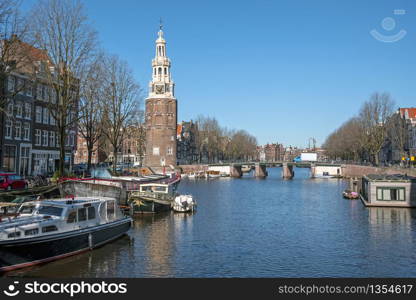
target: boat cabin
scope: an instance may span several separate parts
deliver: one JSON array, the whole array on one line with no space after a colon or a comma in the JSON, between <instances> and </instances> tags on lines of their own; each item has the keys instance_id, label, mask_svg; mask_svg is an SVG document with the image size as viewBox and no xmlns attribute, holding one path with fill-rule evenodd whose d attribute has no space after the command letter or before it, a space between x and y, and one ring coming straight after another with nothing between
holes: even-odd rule
<instances>
[{"instance_id":1,"label":"boat cabin","mask_svg":"<svg viewBox=\"0 0 416 300\"><path fill-rule=\"evenodd\" d=\"M392 175L384 175L370 174L362 178L361 199L366 206L412 207L416 207L416 177L398 174Z\"/></svg>"},{"instance_id":2,"label":"boat cabin","mask_svg":"<svg viewBox=\"0 0 416 300\"><path fill-rule=\"evenodd\" d=\"M169 184L151 183L149 184L141 184L139 189L140 193L149 193L168 194L172 194L173 192L173 186Z\"/></svg>"},{"instance_id":3,"label":"boat cabin","mask_svg":"<svg viewBox=\"0 0 416 300\"><path fill-rule=\"evenodd\" d=\"M151 183L147 184L141 184L138 191L133 191L130 195L131 198L136 198L136 197L149 199L162 200L167 200L172 201L175 194L175 188L173 184Z\"/></svg>"},{"instance_id":4,"label":"boat cabin","mask_svg":"<svg viewBox=\"0 0 416 300\"><path fill-rule=\"evenodd\" d=\"M116 199L110 198L79 197L71 199L62 199L26 202L20 206L15 217L4 217L0 218L0 240L4 240L28 238L76 230L80 230L91 227L112 222L121 218L122 214L117 205Z\"/></svg>"}]
</instances>

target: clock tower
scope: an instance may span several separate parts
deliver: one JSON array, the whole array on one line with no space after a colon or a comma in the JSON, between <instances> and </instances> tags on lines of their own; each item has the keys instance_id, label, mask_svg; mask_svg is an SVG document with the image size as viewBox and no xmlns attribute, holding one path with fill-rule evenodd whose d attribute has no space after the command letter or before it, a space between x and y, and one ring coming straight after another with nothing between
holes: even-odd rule
<instances>
[{"instance_id":1,"label":"clock tower","mask_svg":"<svg viewBox=\"0 0 416 300\"><path fill-rule=\"evenodd\" d=\"M149 84L149 93L146 99L145 110L146 144L145 165L151 167L163 167L176 166L176 146L177 108L177 101L174 95L174 82L172 81L170 68L171 64L170 60L166 55L166 42L163 35L162 26L161 24L156 41L155 57L152 61L152 79Z\"/></svg>"}]
</instances>

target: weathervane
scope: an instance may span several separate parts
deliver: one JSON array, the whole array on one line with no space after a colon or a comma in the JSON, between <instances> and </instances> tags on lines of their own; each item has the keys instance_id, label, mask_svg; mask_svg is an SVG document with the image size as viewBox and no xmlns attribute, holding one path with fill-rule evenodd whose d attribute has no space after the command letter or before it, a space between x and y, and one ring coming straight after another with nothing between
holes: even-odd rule
<instances>
[{"instance_id":1,"label":"weathervane","mask_svg":"<svg viewBox=\"0 0 416 300\"><path fill-rule=\"evenodd\" d=\"M162 19L160 16L160 27L159 25L160 29L161 31L163 27Z\"/></svg>"}]
</instances>

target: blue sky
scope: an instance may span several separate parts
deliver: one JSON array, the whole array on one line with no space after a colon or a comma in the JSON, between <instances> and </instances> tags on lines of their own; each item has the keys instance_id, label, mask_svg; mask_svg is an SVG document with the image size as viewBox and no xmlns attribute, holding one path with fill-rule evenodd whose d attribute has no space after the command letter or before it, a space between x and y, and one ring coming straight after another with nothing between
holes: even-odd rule
<instances>
[{"instance_id":1,"label":"blue sky","mask_svg":"<svg viewBox=\"0 0 416 300\"><path fill-rule=\"evenodd\" d=\"M159 18L163 18L168 57L172 59L172 75L176 85L176 96L178 100L178 121L194 119L199 114L215 116L221 124L230 128L245 129L257 137L260 144L271 142L280 142L286 145L307 146L309 137L314 137L320 145L330 132L356 113L362 104L374 91L386 91L391 93L398 106L416 106L416 2L411 0L406 1L378 0L358 1L320 0L276 1L269 0L243 1L189 1L85 0L87 11L98 32L104 49L128 61L146 97ZM392 36L403 30L407 31L404 38L394 43L385 43L374 38L369 32L374 29L387 36ZM405 9L405 15L393 14L395 9ZM391 27L383 27L382 20ZM395 28L391 22L392 18L395 22ZM30 6L31 0L24 4Z\"/></svg>"}]
</instances>

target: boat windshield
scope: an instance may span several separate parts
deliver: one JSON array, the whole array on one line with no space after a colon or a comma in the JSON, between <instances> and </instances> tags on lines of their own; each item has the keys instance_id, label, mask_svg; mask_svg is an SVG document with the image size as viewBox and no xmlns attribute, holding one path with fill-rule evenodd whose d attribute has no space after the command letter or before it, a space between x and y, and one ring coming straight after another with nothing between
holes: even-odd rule
<instances>
[{"instance_id":1,"label":"boat windshield","mask_svg":"<svg viewBox=\"0 0 416 300\"><path fill-rule=\"evenodd\" d=\"M164 186L141 186L141 191L144 192L152 192L165 193L167 192L167 188Z\"/></svg>"},{"instance_id":2,"label":"boat windshield","mask_svg":"<svg viewBox=\"0 0 416 300\"><path fill-rule=\"evenodd\" d=\"M63 209L64 208L53 206L40 205L37 211L38 214L41 214L53 216L61 216Z\"/></svg>"},{"instance_id":3,"label":"boat windshield","mask_svg":"<svg viewBox=\"0 0 416 300\"><path fill-rule=\"evenodd\" d=\"M98 168L100 169L96 169L92 170L91 174L93 178L111 179L112 177L111 173L106 169L104 168Z\"/></svg>"}]
</instances>

